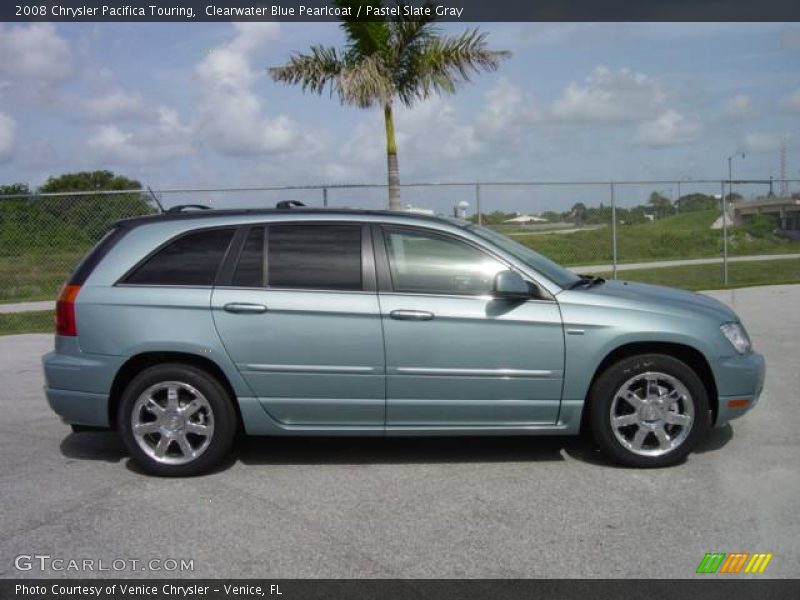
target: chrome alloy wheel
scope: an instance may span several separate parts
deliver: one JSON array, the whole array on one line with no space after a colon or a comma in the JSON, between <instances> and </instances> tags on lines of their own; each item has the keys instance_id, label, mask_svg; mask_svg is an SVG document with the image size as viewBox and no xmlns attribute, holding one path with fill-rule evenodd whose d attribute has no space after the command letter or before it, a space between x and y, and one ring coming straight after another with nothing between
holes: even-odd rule
<instances>
[{"instance_id":1,"label":"chrome alloy wheel","mask_svg":"<svg viewBox=\"0 0 800 600\"><path fill-rule=\"evenodd\" d=\"M611 404L610 415L611 426L616 438L623 447L638 455L656 457L664 455L679 447L688 437L695 419L695 411L694 402L686 386L673 376L658 372L644 372L633 377L624 383L616 393Z\"/></svg>"},{"instance_id":2,"label":"chrome alloy wheel","mask_svg":"<svg viewBox=\"0 0 800 600\"><path fill-rule=\"evenodd\" d=\"M193 461L207 449L212 439L214 431L214 416L209 402L201 392L192 386L178 381L164 381L149 387L136 400L131 415L131 427L134 438L141 449L154 460L162 464L181 465Z\"/></svg>"}]
</instances>

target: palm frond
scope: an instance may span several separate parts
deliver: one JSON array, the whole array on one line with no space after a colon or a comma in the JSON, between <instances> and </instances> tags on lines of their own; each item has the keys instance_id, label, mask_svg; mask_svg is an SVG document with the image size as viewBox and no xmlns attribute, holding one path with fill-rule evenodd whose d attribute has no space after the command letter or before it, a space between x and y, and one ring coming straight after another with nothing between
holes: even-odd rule
<instances>
[{"instance_id":1,"label":"palm frond","mask_svg":"<svg viewBox=\"0 0 800 600\"><path fill-rule=\"evenodd\" d=\"M429 41L434 37L438 35L439 31L432 23L437 19L433 9L434 5L431 0L426 0L422 7L431 8L430 15L412 17L408 18L403 16L403 9L408 3L401 1L397 3L401 10L400 16L392 19L388 25L391 32L391 46L398 57L412 50L415 45L423 44Z\"/></svg>"},{"instance_id":2,"label":"palm frond","mask_svg":"<svg viewBox=\"0 0 800 600\"><path fill-rule=\"evenodd\" d=\"M300 85L303 90L321 94L327 86L331 86L332 93L337 79L340 75L344 67L344 62L335 48L320 46L312 46L309 54L297 53L293 54L286 65L278 67L270 67L268 71L273 80L291 85Z\"/></svg>"},{"instance_id":3,"label":"palm frond","mask_svg":"<svg viewBox=\"0 0 800 600\"><path fill-rule=\"evenodd\" d=\"M397 89L400 100L408 106L418 99L424 99L433 94L452 93L462 84L470 81L471 77L477 73L496 70L502 60L510 56L510 52L504 51L488 50L485 34L476 29L471 29L458 36L434 37L412 54L397 79Z\"/></svg>"},{"instance_id":4,"label":"palm frond","mask_svg":"<svg viewBox=\"0 0 800 600\"><path fill-rule=\"evenodd\" d=\"M362 108L367 108L377 104L386 104L396 94L391 75L380 55L372 55L347 63L343 69L337 82L338 86L337 90L343 103L348 104L354 104Z\"/></svg>"},{"instance_id":5,"label":"palm frond","mask_svg":"<svg viewBox=\"0 0 800 600\"><path fill-rule=\"evenodd\" d=\"M376 53L385 54L389 47L390 33L385 20L363 20L365 12L364 7L369 6L377 8L381 6L381 0L334 0L333 4L338 7L351 9L351 17L342 17L340 25L345 32L348 49L351 53L361 56L366 56ZM355 19L359 12L361 6L361 19Z\"/></svg>"}]
</instances>

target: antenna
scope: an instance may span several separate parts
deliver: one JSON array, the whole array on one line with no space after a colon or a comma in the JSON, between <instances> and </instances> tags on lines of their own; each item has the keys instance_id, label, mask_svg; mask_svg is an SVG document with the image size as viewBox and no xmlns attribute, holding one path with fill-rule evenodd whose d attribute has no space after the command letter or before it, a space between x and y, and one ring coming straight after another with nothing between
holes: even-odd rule
<instances>
[{"instance_id":1,"label":"antenna","mask_svg":"<svg viewBox=\"0 0 800 600\"><path fill-rule=\"evenodd\" d=\"M160 202L158 198L150 187L151 186L147 186L147 190L153 199L162 214L165 212L163 207Z\"/></svg>"}]
</instances>

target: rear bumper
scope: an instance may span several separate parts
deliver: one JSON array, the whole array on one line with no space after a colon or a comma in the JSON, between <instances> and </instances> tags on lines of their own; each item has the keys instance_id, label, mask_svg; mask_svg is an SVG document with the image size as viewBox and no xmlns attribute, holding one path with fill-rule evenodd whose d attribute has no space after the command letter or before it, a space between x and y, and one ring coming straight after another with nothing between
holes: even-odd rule
<instances>
[{"instance_id":1,"label":"rear bumper","mask_svg":"<svg viewBox=\"0 0 800 600\"><path fill-rule=\"evenodd\" d=\"M61 418L63 422L70 424L86 425L96 427L109 427L108 395L85 392L80 392L50 388L45 386L45 392L49 405Z\"/></svg>"},{"instance_id":2,"label":"rear bumper","mask_svg":"<svg viewBox=\"0 0 800 600\"><path fill-rule=\"evenodd\" d=\"M719 427L736 418L743 416L758 403L764 386L766 368L763 356L755 352L747 355L728 358L721 361L717 364L716 374L720 395L718 399L718 410L714 426Z\"/></svg>"},{"instance_id":3,"label":"rear bumper","mask_svg":"<svg viewBox=\"0 0 800 600\"><path fill-rule=\"evenodd\" d=\"M85 354L77 353L50 352L42 357L45 380L44 391L50 406L66 423L101 427L110 427L108 402L112 383L119 368L124 361L124 357Z\"/></svg>"}]
</instances>

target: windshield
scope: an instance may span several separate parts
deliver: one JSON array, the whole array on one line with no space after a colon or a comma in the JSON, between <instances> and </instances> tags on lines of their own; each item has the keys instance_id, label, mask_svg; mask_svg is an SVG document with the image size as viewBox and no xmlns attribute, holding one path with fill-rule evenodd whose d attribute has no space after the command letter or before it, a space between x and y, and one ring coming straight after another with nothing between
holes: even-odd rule
<instances>
[{"instance_id":1,"label":"windshield","mask_svg":"<svg viewBox=\"0 0 800 600\"><path fill-rule=\"evenodd\" d=\"M482 226L471 224L465 227L482 238L491 242L561 287L568 288L582 279L579 276L526 246L492 230Z\"/></svg>"}]
</instances>

